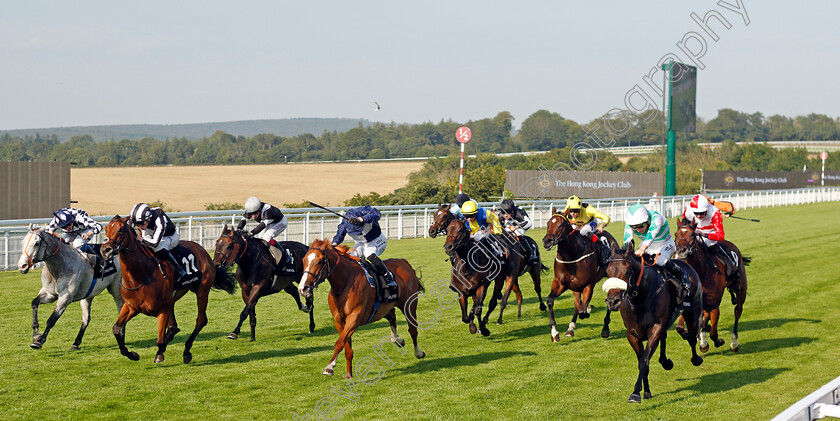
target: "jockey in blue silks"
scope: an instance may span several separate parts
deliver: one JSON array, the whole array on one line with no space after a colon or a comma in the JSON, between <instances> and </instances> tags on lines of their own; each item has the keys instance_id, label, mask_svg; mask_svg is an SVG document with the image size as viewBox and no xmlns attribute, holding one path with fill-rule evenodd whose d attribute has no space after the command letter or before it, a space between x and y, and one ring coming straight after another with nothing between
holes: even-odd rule
<instances>
[{"instance_id":1,"label":"jockey in blue silks","mask_svg":"<svg viewBox=\"0 0 840 421\"><path fill-rule=\"evenodd\" d=\"M351 253L370 262L380 273L384 278L387 284L392 284L394 280L392 275L378 256L384 253L387 246L387 240L380 228L378 221L382 215L379 210L369 205L366 205L348 210L337 228L337 232L332 241L333 247L343 243L346 234L350 235L356 242Z\"/></svg>"}]
</instances>

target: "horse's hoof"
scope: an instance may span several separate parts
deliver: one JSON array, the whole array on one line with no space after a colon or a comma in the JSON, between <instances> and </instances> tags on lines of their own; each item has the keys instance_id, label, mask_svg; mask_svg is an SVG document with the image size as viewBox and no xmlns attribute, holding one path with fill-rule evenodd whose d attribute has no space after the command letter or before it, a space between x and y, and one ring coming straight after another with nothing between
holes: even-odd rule
<instances>
[{"instance_id":1,"label":"horse's hoof","mask_svg":"<svg viewBox=\"0 0 840 421\"><path fill-rule=\"evenodd\" d=\"M190 363L192 361L192 357L191 353L185 353L183 356L183 362L186 364Z\"/></svg>"},{"instance_id":2,"label":"horse's hoof","mask_svg":"<svg viewBox=\"0 0 840 421\"><path fill-rule=\"evenodd\" d=\"M476 326L472 325L470 325L469 328L470 333L473 334L477 333L477 329Z\"/></svg>"},{"instance_id":3,"label":"horse's hoof","mask_svg":"<svg viewBox=\"0 0 840 421\"><path fill-rule=\"evenodd\" d=\"M235 333L230 333L227 337L228 339L232 339L234 340L238 339L238 335Z\"/></svg>"},{"instance_id":4,"label":"horse's hoof","mask_svg":"<svg viewBox=\"0 0 840 421\"><path fill-rule=\"evenodd\" d=\"M481 328L480 331L481 335L485 336L486 337L490 335L490 333L489 329L485 328Z\"/></svg>"},{"instance_id":5,"label":"horse's hoof","mask_svg":"<svg viewBox=\"0 0 840 421\"><path fill-rule=\"evenodd\" d=\"M710 324L707 323L703 328L703 331L707 333L711 332L711 328Z\"/></svg>"},{"instance_id":6,"label":"horse's hoof","mask_svg":"<svg viewBox=\"0 0 840 421\"><path fill-rule=\"evenodd\" d=\"M498 325L502 325L503 323L502 319L500 319L502 318L498 319L497 323Z\"/></svg>"},{"instance_id":7,"label":"horse's hoof","mask_svg":"<svg viewBox=\"0 0 840 421\"><path fill-rule=\"evenodd\" d=\"M255 336L253 336L250 338L250 342L255 342L256 338L255 340Z\"/></svg>"},{"instance_id":8,"label":"horse's hoof","mask_svg":"<svg viewBox=\"0 0 840 421\"><path fill-rule=\"evenodd\" d=\"M541 312L545 312L547 309L546 305L543 303L541 303L539 308Z\"/></svg>"},{"instance_id":9,"label":"horse's hoof","mask_svg":"<svg viewBox=\"0 0 840 421\"><path fill-rule=\"evenodd\" d=\"M30 344L30 346L31 348L36 349L40 349L42 348L42 344L40 343L41 342L35 341Z\"/></svg>"},{"instance_id":10,"label":"horse's hoof","mask_svg":"<svg viewBox=\"0 0 840 421\"><path fill-rule=\"evenodd\" d=\"M305 313L309 313L310 309L310 308L304 305L299 307L300 311L304 312Z\"/></svg>"},{"instance_id":11,"label":"horse's hoof","mask_svg":"<svg viewBox=\"0 0 840 421\"><path fill-rule=\"evenodd\" d=\"M609 338L611 331L607 328L601 330L601 337L607 339L605 338Z\"/></svg>"},{"instance_id":12,"label":"horse's hoof","mask_svg":"<svg viewBox=\"0 0 840 421\"><path fill-rule=\"evenodd\" d=\"M723 338L719 338L714 340L713 341L715 346L718 347L719 347L725 344L725 340L721 339Z\"/></svg>"},{"instance_id":13,"label":"horse's hoof","mask_svg":"<svg viewBox=\"0 0 840 421\"><path fill-rule=\"evenodd\" d=\"M631 394L627 401L627 402L632 403L641 403L642 400L640 395L635 393L634 393L632 394Z\"/></svg>"},{"instance_id":14,"label":"horse's hoof","mask_svg":"<svg viewBox=\"0 0 840 421\"><path fill-rule=\"evenodd\" d=\"M308 333L310 334L314 333L315 329L314 328L310 328Z\"/></svg>"},{"instance_id":15,"label":"horse's hoof","mask_svg":"<svg viewBox=\"0 0 840 421\"><path fill-rule=\"evenodd\" d=\"M708 352L708 351L710 347L707 343L704 347L704 345L699 346L699 350L704 353Z\"/></svg>"},{"instance_id":16,"label":"horse's hoof","mask_svg":"<svg viewBox=\"0 0 840 421\"><path fill-rule=\"evenodd\" d=\"M670 359L666 359L665 361L661 362L661 366L667 371L667 370L671 370L674 366L674 364L672 360Z\"/></svg>"},{"instance_id":17,"label":"horse's hoof","mask_svg":"<svg viewBox=\"0 0 840 421\"><path fill-rule=\"evenodd\" d=\"M401 348L405 346L405 340L402 338L397 338L396 340L392 341L394 343Z\"/></svg>"},{"instance_id":18,"label":"horse's hoof","mask_svg":"<svg viewBox=\"0 0 840 421\"><path fill-rule=\"evenodd\" d=\"M416 355L417 360L418 359L421 359L425 357L426 355L426 353L422 351L420 351L420 353Z\"/></svg>"},{"instance_id":19,"label":"horse's hoof","mask_svg":"<svg viewBox=\"0 0 840 421\"><path fill-rule=\"evenodd\" d=\"M80 347L78 345L74 344L72 346L71 344L70 350L72 351L76 351L80 349Z\"/></svg>"},{"instance_id":20,"label":"horse's hoof","mask_svg":"<svg viewBox=\"0 0 840 421\"><path fill-rule=\"evenodd\" d=\"M325 368L323 372L321 373L324 375L330 376L334 375L334 370L331 368Z\"/></svg>"},{"instance_id":21,"label":"horse's hoof","mask_svg":"<svg viewBox=\"0 0 840 421\"><path fill-rule=\"evenodd\" d=\"M703 358L699 356L697 356L691 358L691 361L694 366L700 366L703 362Z\"/></svg>"},{"instance_id":22,"label":"horse's hoof","mask_svg":"<svg viewBox=\"0 0 840 421\"><path fill-rule=\"evenodd\" d=\"M154 361L156 365L157 364L162 363L164 360L164 355L162 354L157 354Z\"/></svg>"},{"instance_id":23,"label":"horse's hoof","mask_svg":"<svg viewBox=\"0 0 840 421\"><path fill-rule=\"evenodd\" d=\"M565 334L566 337L574 337L574 331L572 330L568 330Z\"/></svg>"},{"instance_id":24,"label":"horse's hoof","mask_svg":"<svg viewBox=\"0 0 840 421\"><path fill-rule=\"evenodd\" d=\"M138 353L133 351L131 351L126 355L127 357L128 358L133 361L138 361L140 358Z\"/></svg>"},{"instance_id":25,"label":"horse's hoof","mask_svg":"<svg viewBox=\"0 0 840 421\"><path fill-rule=\"evenodd\" d=\"M734 352L738 352L740 349L740 344L735 343L731 343L730 346L731 350Z\"/></svg>"},{"instance_id":26,"label":"horse's hoof","mask_svg":"<svg viewBox=\"0 0 840 421\"><path fill-rule=\"evenodd\" d=\"M643 396L645 400L646 399L647 401L647 399L651 399L652 396L650 392L645 392Z\"/></svg>"},{"instance_id":27,"label":"horse's hoof","mask_svg":"<svg viewBox=\"0 0 840 421\"><path fill-rule=\"evenodd\" d=\"M555 335L550 336L552 337L552 342L555 343L559 343L560 341L560 337L559 333Z\"/></svg>"}]
</instances>

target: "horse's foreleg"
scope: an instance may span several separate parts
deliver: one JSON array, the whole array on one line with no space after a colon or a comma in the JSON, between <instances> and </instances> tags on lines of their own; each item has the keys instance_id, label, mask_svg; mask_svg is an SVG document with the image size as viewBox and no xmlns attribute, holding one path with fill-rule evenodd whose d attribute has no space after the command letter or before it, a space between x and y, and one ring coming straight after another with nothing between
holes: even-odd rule
<instances>
[{"instance_id":1,"label":"horse's foreleg","mask_svg":"<svg viewBox=\"0 0 840 421\"><path fill-rule=\"evenodd\" d=\"M499 316L496 324L503 324L503 313L506 307L509 296L514 286L513 277L507 277L506 276L501 300L499 304Z\"/></svg>"},{"instance_id":2,"label":"horse's foreleg","mask_svg":"<svg viewBox=\"0 0 840 421\"><path fill-rule=\"evenodd\" d=\"M173 310L161 311L157 316L158 326L158 337L156 343L158 347L158 351L155 357L155 363L160 363L164 361L164 354L168 344L174 337L174 333L170 330L170 326L173 326L174 317Z\"/></svg>"},{"instance_id":3,"label":"horse's foreleg","mask_svg":"<svg viewBox=\"0 0 840 421\"><path fill-rule=\"evenodd\" d=\"M698 328L698 333L699 347L700 351L706 353L709 349L709 344L706 338L707 334L706 325L707 327L710 317L710 311L702 311L700 315L699 323ZM688 340L688 336L684 339ZM690 328L690 322L689 325Z\"/></svg>"},{"instance_id":4,"label":"horse's foreleg","mask_svg":"<svg viewBox=\"0 0 840 421\"><path fill-rule=\"evenodd\" d=\"M660 343L661 342L659 362L662 367L666 370L670 370L674 367L673 361L668 358L666 352L667 334L667 330L662 332Z\"/></svg>"},{"instance_id":5,"label":"horse's foreleg","mask_svg":"<svg viewBox=\"0 0 840 421\"><path fill-rule=\"evenodd\" d=\"M237 339L240 329L246 318L250 317L251 338L251 342L255 342L255 334L256 320L255 307L261 295L262 289L262 285L255 285L250 290L247 297L245 297L243 292L243 298L245 302L245 306L241 312L239 321L236 327L232 333L228 335L228 338L233 339Z\"/></svg>"},{"instance_id":6,"label":"horse's foreleg","mask_svg":"<svg viewBox=\"0 0 840 421\"><path fill-rule=\"evenodd\" d=\"M700 310L694 310L686 316L686 320L688 331L687 339L692 351L691 361L694 366L698 366L702 364L703 358L697 354L697 349L698 336L702 335L701 330L705 320L704 312Z\"/></svg>"},{"instance_id":7,"label":"horse's foreleg","mask_svg":"<svg viewBox=\"0 0 840 421\"><path fill-rule=\"evenodd\" d=\"M45 329L38 339L33 341L31 345L34 348L39 348L46 342L48 334L67 307L71 301L69 292L65 292L58 297L55 308L53 312L48 319ZM39 345L36 347L36 343Z\"/></svg>"},{"instance_id":8,"label":"horse's foreleg","mask_svg":"<svg viewBox=\"0 0 840 421\"><path fill-rule=\"evenodd\" d=\"M409 299L406 306L403 311L405 317L408 325L408 329L412 339L414 347L414 351L415 357L419 359L425 357L425 353L419 348L417 340L418 330L416 320L417 300ZM409 319L414 317L414 321Z\"/></svg>"},{"instance_id":9,"label":"horse's foreleg","mask_svg":"<svg viewBox=\"0 0 840 421\"><path fill-rule=\"evenodd\" d=\"M334 322L335 327L339 335L339 341L337 341L335 345L335 351L330 361L322 373L324 375L330 375L330 376L334 374L334 368L336 364L336 359L338 354L343 348L343 342L340 348L339 346L339 342L341 340L344 330L345 325L343 321L333 312Z\"/></svg>"},{"instance_id":10,"label":"horse's foreleg","mask_svg":"<svg viewBox=\"0 0 840 421\"><path fill-rule=\"evenodd\" d=\"M36 297L32 300L31 305L33 317L32 327L33 331L33 341L31 345L32 349L40 349L41 347L38 317L38 309L40 304L52 302L57 299L57 295L51 294L42 288Z\"/></svg>"},{"instance_id":11,"label":"horse's foreleg","mask_svg":"<svg viewBox=\"0 0 840 421\"><path fill-rule=\"evenodd\" d=\"M91 305L93 297L89 297L80 301L80 305L82 310L82 324L73 344L70 349L73 350L79 350L81 342L86 329L89 324L90 320Z\"/></svg>"},{"instance_id":12,"label":"horse's foreleg","mask_svg":"<svg viewBox=\"0 0 840 421\"><path fill-rule=\"evenodd\" d=\"M711 316L710 321L711 327L710 338L716 347L724 346L725 340L718 337L718 323L720 315L720 307L711 310Z\"/></svg>"},{"instance_id":13,"label":"horse's foreleg","mask_svg":"<svg viewBox=\"0 0 840 421\"><path fill-rule=\"evenodd\" d=\"M635 403L641 403L641 397L640 393L642 388L643 381L641 368L645 354L641 339L636 335L633 327L628 326L626 334L629 343L633 349L636 355L639 368L637 380L634 386L634 390L628 399L628 402Z\"/></svg>"},{"instance_id":14,"label":"horse's foreleg","mask_svg":"<svg viewBox=\"0 0 840 421\"><path fill-rule=\"evenodd\" d=\"M515 295L517 302L518 308L517 317L521 319L521 310L523 298L521 290L518 283L518 279L515 279L513 286L513 292Z\"/></svg>"},{"instance_id":15,"label":"horse's foreleg","mask_svg":"<svg viewBox=\"0 0 840 421\"><path fill-rule=\"evenodd\" d=\"M650 399L652 396L649 385L648 377L650 368L650 357L654 354L659 343L665 332L661 325L656 325L650 329L646 346L639 361L639 376L634 390L634 394L637 398L644 387L643 399ZM631 394L631 399L634 397Z\"/></svg>"},{"instance_id":16,"label":"horse's foreleg","mask_svg":"<svg viewBox=\"0 0 840 421\"><path fill-rule=\"evenodd\" d=\"M550 331L551 337L553 342L558 343L560 340L560 334L556 328L556 323L554 311L554 304L555 298L559 296L566 288L556 277L552 284L551 290L546 300L547 307L548 311Z\"/></svg>"},{"instance_id":17,"label":"horse's foreleg","mask_svg":"<svg viewBox=\"0 0 840 421\"><path fill-rule=\"evenodd\" d=\"M603 327L601 333L601 337L603 338L607 338L610 336L611 332L609 326L611 318L610 319L611 312L609 308L607 308L603 323Z\"/></svg>"},{"instance_id":18,"label":"horse's foreleg","mask_svg":"<svg viewBox=\"0 0 840 421\"><path fill-rule=\"evenodd\" d=\"M138 312L126 303L122 307L118 316L118 318L113 328L113 333L117 341L121 354L127 357L131 360L135 361L139 360L139 355L133 351L128 351L125 345L125 327L128 321L132 319Z\"/></svg>"},{"instance_id":19,"label":"horse's foreleg","mask_svg":"<svg viewBox=\"0 0 840 421\"><path fill-rule=\"evenodd\" d=\"M335 344L335 351L331 363L334 368L336 358L339 352L344 348L347 366L347 378L352 377L352 364L353 352L351 342L354 331L362 324L361 319L360 312L350 314L347 318L344 325L344 329ZM328 374L326 368L324 374Z\"/></svg>"},{"instance_id":20,"label":"horse's foreleg","mask_svg":"<svg viewBox=\"0 0 840 421\"><path fill-rule=\"evenodd\" d=\"M313 333L315 329L314 312L314 308L313 303L314 297L309 297L311 298L306 299L306 306L308 307L309 321L309 333Z\"/></svg>"},{"instance_id":21,"label":"horse's foreleg","mask_svg":"<svg viewBox=\"0 0 840 421\"><path fill-rule=\"evenodd\" d=\"M483 303L486 297L489 285L486 285L479 288L476 295L472 311L476 319L479 323L479 332L484 336L489 336L490 332L486 325L487 319L489 316L489 310L486 318L481 318ZM496 288L494 288L493 296L490 303L494 303L495 293Z\"/></svg>"},{"instance_id":22,"label":"horse's foreleg","mask_svg":"<svg viewBox=\"0 0 840 421\"><path fill-rule=\"evenodd\" d=\"M183 355L183 359L184 363L189 363L192 359L191 348L195 339L200 331L207 325L208 321L206 313L210 289L210 284L206 284L206 288L202 284L197 293L197 317L194 330L185 343L185 347Z\"/></svg>"},{"instance_id":23,"label":"horse's foreleg","mask_svg":"<svg viewBox=\"0 0 840 421\"><path fill-rule=\"evenodd\" d=\"M308 301L306 306L301 300L300 294L298 290L297 286L290 282L283 290L292 297L295 301L300 311L309 312Z\"/></svg>"}]
</instances>

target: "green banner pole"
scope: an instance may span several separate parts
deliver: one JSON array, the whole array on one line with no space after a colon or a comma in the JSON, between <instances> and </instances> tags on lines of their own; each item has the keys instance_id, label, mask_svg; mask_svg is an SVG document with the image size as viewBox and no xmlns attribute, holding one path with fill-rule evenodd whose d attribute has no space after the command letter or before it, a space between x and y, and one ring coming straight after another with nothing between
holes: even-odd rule
<instances>
[{"instance_id":1,"label":"green banner pole","mask_svg":"<svg viewBox=\"0 0 840 421\"><path fill-rule=\"evenodd\" d=\"M667 146L666 171L665 196L676 196L676 174L675 151L675 132L670 130L667 133Z\"/></svg>"}]
</instances>

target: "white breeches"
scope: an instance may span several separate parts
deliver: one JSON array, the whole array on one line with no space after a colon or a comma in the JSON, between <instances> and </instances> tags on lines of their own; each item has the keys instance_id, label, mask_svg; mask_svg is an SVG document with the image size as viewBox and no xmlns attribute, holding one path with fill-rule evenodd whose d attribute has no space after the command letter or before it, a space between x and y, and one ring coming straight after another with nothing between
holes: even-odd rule
<instances>
[{"instance_id":1,"label":"white breeches","mask_svg":"<svg viewBox=\"0 0 840 421\"><path fill-rule=\"evenodd\" d=\"M675 244L672 238L669 237L667 240L659 242L654 242L645 250L645 254L654 255L659 254L656 260L655 264L659 266L663 265L672 257L675 252Z\"/></svg>"},{"instance_id":2,"label":"white breeches","mask_svg":"<svg viewBox=\"0 0 840 421\"><path fill-rule=\"evenodd\" d=\"M387 241L383 233L380 236L369 242L357 241L354 246L354 250L350 252L353 255L366 258L371 255L379 256L385 252L387 245Z\"/></svg>"},{"instance_id":3,"label":"white breeches","mask_svg":"<svg viewBox=\"0 0 840 421\"><path fill-rule=\"evenodd\" d=\"M163 249L171 250L175 248L178 244L180 240L180 237L177 231L172 235L163 237L158 245L152 249L156 252Z\"/></svg>"},{"instance_id":4,"label":"white breeches","mask_svg":"<svg viewBox=\"0 0 840 421\"><path fill-rule=\"evenodd\" d=\"M79 234L65 232L65 233L61 234L61 238L67 243L71 245L77 249L81 248L83 245L87 244L89 240L82 238L81 234L88 233L92 233L92 229L88 228Z\"/></svg>"},{"instance_id":5,"label":"white breeches","mask_svg":"<svg viewBox=\"0 0 840 421\"><path fill-rule=\"evenodd\" d=\"M279 221L266 226L265 229L254 235L255 238L261 239L267 242L268 241L273 238L276 241L282 241L281 234L286 230L288 223L287 217L285 216Z\"/></svg>"}]
</instances>

